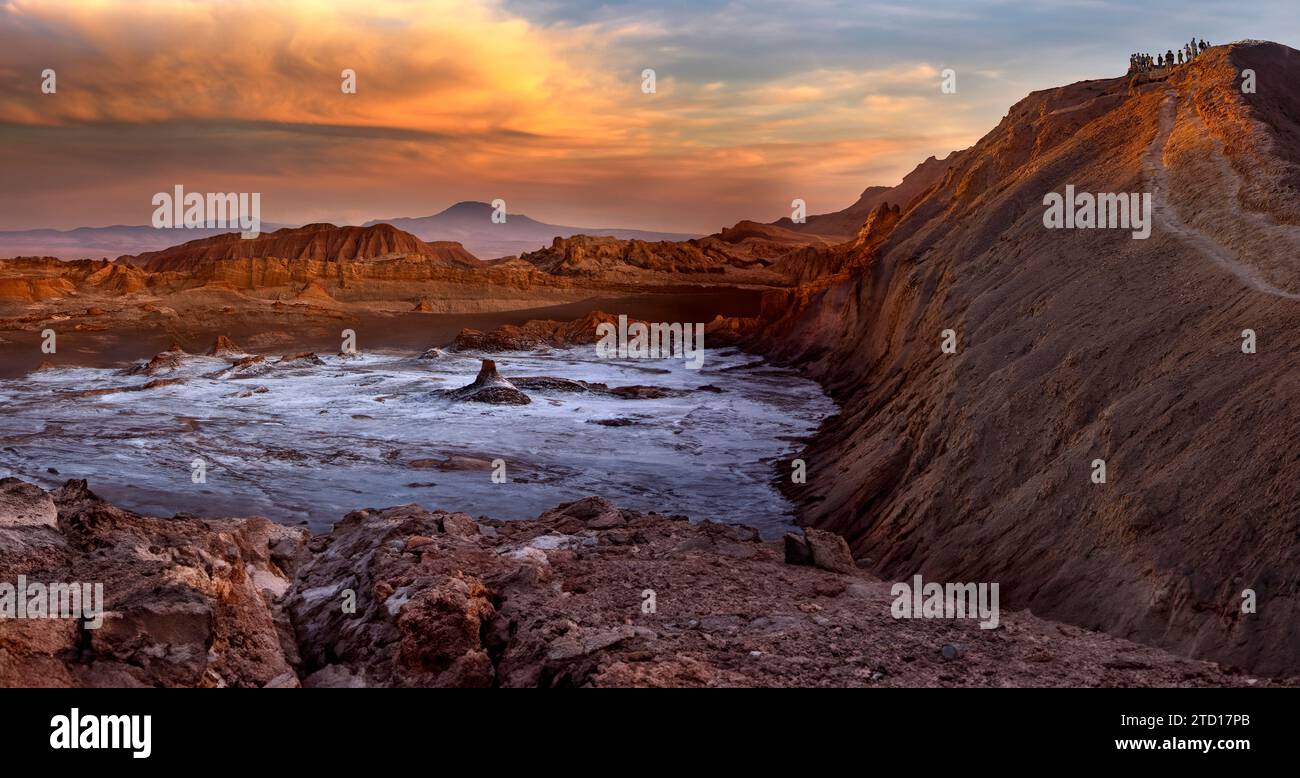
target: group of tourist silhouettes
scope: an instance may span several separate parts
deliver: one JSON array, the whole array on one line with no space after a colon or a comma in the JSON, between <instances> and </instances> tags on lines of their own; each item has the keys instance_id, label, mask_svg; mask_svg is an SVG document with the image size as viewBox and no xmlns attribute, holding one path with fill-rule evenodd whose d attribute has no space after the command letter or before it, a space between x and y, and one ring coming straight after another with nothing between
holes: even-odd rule
<instances>
[{"instance_id":1,"label":"group of tourist silhouettes","mask_svg":"<svg viewBox=\"0 0 1300 778\"><path fill-rule=\"evenodd\" d=\"M1204 40L1198 40L1193 39L1182 47L1179 51L1168 50L1164 55L1153 56L1149 54L1137 53L1130 55L1130 72L1138 71L1145 72L1155 68L1164 68L1187 63L1209 48L1210 44Z\"/></svg>"}]
</instances>

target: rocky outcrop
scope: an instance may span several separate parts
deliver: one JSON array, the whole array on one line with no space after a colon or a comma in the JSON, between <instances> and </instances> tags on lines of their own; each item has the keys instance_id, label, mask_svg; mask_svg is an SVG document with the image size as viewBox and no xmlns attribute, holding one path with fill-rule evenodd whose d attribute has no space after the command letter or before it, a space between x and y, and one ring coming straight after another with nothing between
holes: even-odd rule
<instances>
[{"instance_id":1,"label":"rocky outcrop","mask_svg":"<svg viewBox=\"0 0 1300 778\"><path fill-rule=\"evenodd\" d=\"M792 533L787 533L783 539L786 562L790 564L805 564L836 572L851 573L858 568L849 547L840 535L806 526L801 537Z\"/></svg>"},{"instance_id":2,"label":"rocky outcrop","mask_svg":"<svg viewBox=\"0 0 1300 778\"><path fill-rule=\"evenodd\" d=\"M331 304L336 302L332 295L316 280L312 280L307 282L299 292L294 296L294 300L310 303L321 304Z\"/></svg>"},{"instance_id":3,"label":"rocky outcrop","mask_svg":"<svg viewBox=\"0 0 1300 778\"><path fill-rule=\"evenodd\" d=\"M480 687L635 686L1171 686L1279 685L1092 632L1003 611L998 629L982 630L970 619L899 620L891 616L891 585L856 569L839 572L784 563L779 545L761 542L754 529L617 508L596 496L561 505L532 520L505 522L413 505L354 511L316 538L260 519L150 518L113 507L73 480L51 496L26 484L0 481L0 518L17 509L39 521L0 525L0 580L103 582L107 606L102 626L92 630L76 619L0 619L0 686L400 686Z\"/></svg>"},{"instance_id":4,"label":"rocky outcrop","mask_svg":"<svg viewBox=\"0 0 1300 778\"><path fill-rule=\"evenodd\" d=\"M485 359L474 382L464 387L445 393L449 398L460 401L494 404L517 405L530 404L530 398L497 372L495 361Z\"/></svg>"},{"instance_id":5,"label":"rocky outcrop","mask_svg":"<svg viewBox=\"0 0 1300 778\"><path fill-rule=\"evenodd\" d=\"M208 374L209 377L227 379L245 379L263 376L273 371L276 365L268 361L264 355L250 355L238 358L227 367Z\"/></svg>"},{"instance_id":6,"label":"rocky outcrop","mask_svg":"<svg viewBox=\"0 0 1300 778\"><path fill-rule=\"evenodd\" d=\"M549 376L511 377L510 382L520 389L542 392L573 393L596 392L607 392L610 388L605 384Z\"/></svg>"},{"instance_id":7,"label":"rocky outcrop","mask_svg":"<svg viewBox=\"0 0 1300 778\"><path fill-rule=\"evenodd\" d=\"M817 235L805 234L748 221L744 221L713 235L681 242L630 240L584 235L555 239L548 248L522 254L519 258L554 276L590 279L626 277L630 274L722 275L732 269L751 271L750 280L781 284L781 278L764 270L783 254L802 246L829 246L833 242Z\"/></svg>"},{"instance_id":8,"label":"rocky outcrop","mask_svg":"<svg viewBox=\"0 0 1300 778\"><path fill-rule=\"evenodd\" d=\"M293 367L305 367L322 366L326 363L313 352L301 352L281 357L277 363L278 366Z\"/></svg>"},{"instance_id":9,"label":"rocky outcrop","mask_svg":"<svg viewBox=\"0 0 1300 778\"><path fill-rule=\"evenodd\" d=\"M239 357L244 356L245 352L241 349L227 336L221 334L214 342L207 352L208 356L233 357Z\"/></svg>"},{"instance_id":10,"label":"rocky outcrop","mask_svg":"<svg viewBox=\"0 0 1300 778\"><path fill-rule=\"evenodd\" d=\"M38 487L15 478L0 479L0 527L55 526L57 517L56 507L50 495Z\"/></svg>"},{"instance_id":11,"label":"rocky outcrop","mask_svg":"<svg viewBox=\"0 0 1300 778\"><path fill-rule=\"evenodd\" d=\"M379 511L356 511L347 515L327 538L314 545L315 555L296 583L291 611L300 646L306 686L426 686L489 687L495 682L494 666L483 640L496 611L484 579L508 569L508 565L477 548L478 525L467 516L409 506ZM456 550L481 559L471 574L462 569L468 556L453 558Z\"/></svg>"},{"instance_id":12,"label":"rocky outcrop","mask_svg":"<svg viewBox=\"0 0 1300 778\"><path fill-rule=\"evenodd\" d=\"M191 518L153 519L119 509L94 496L83 481L71 481L52 495L8 478L0 486L0 583L15 586L20 575L28 582L102 585L102 623L95 628L78 618L0 619L0 686L297 686L296 651L281 603L305 546L306 533L259 519L200 520Z\"/></svg>"},{"instance_id":13,"label":"rocky outcrop","mask_svg":"<svg viewBox=\"0 0 1300 778\"><path fill-rule=\"evenodd\" d=\"M173 344L167 351L161 352L145 363L138 364L123 371L128 375L146 375L153 376L173 372L183 366L185 360L188 355L184 351L179 345Z\"/></svg>"}]
</instances>

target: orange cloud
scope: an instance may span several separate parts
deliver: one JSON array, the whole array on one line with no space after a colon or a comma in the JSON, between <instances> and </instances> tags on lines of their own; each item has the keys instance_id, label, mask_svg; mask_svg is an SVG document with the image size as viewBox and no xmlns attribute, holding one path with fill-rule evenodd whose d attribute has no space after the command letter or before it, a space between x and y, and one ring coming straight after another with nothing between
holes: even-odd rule
<instances>
[{"instance_id":1,"label":"orange cloud","mask_svg":"<svg viewBox=\"0 0 1300 778\"><path fill-rule=\"evenodd\" d=\"M867 184L893 182L924 157L974 140L937 97L937 70L927 63L904 63L883 71L814 70L748 86L658 73L656 94L642 94L640 69L619 63L620 43L648 33L645 25L540 27L487 0L370 0L366 2L121 0L14 0L0 7L0 129L11 142L0 158L15 174L4 186L31 194L1 227L30 226L55 198L68 213L62 225L144 220L115 202L133 203L176 181L208 182L219 191L260 188L269 220L299 221L333 215L362 219L433 210L459 199L505 197L513 209L550 221L708 231L741 217L781 216L793 196L805 197L816 211L843 207ZM119 177L106 204L103 182L80 182L77 175L93 169L102 177ZM39 73L47 66L57 71L58 93L41 94ZM340 91L342 69L356 71L357 95ZM34 181L65 182L58 192Z\"/></svg>"}]
</instances>

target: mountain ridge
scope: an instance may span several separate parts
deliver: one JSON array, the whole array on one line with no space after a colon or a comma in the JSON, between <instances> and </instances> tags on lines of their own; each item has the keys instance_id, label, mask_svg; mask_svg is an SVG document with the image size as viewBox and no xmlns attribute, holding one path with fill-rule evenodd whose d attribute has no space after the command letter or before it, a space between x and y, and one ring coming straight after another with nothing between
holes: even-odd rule
<instances>
[{"instance_id":1,"label":"mountain ridge","mask_svg":"<svg viewBox=\"0 0 1300 778\"><path fill-rule=\"evenodd\" d=\"M679 242L698 236L687 233L673 233L621 228L598 228L563 226L544 223L522 214L507 213L505 223L492 223L493 207L488 203L477 201L461 201L433 215L421 217L402 217L367 221L362 225L390 224L427 240L435 236L460 242L475 255L485 259L516 255L545 248L555 239L584 235L632 240Z\"/></svg>"},{"instance_id":2,"label":"mountain ridge","mask_svg":"<svg viewBox=\"0 0 1300 778\"><path fill-rule=\"evenodd\" d=\"M805 523L837 532L883 576L1001 582L1006 606L1261 672L1300 672L1300 654L1292 650L1300 617L1294 572L1300 569L1300 488L1276 469L1294 456L1300 357L1280 345L1300 338L1298 303L1247 282L1256 275L1288 294L1297 290L1299 252L1300 90L1284 85L1300 83L1300 53L1275 43L1212 47L1191 63L1162 74L1086 81L1031 93L879 234L836 264L825 251L824 271L796 289L768 294L762 340L770 356L797 364L827 387L843 408L807 448L808 486L788 487ZM1087 192L1153 192L1155 224L1150 240L1133 240L1127 230L1045 230L1042 198L1070 183ZM1237 77L1244 67L1271 74L1277 89L1243 95ZM1242 353L1242 332L1248 329L1275 343L1266 356ZM1241 612L1244 589L1260 596L1258 613ZM1090 478L1099 459L1110 474L1104 484ZM945 330L957 338L956 353L942 353Z\"/></svg>"}]
</instances>

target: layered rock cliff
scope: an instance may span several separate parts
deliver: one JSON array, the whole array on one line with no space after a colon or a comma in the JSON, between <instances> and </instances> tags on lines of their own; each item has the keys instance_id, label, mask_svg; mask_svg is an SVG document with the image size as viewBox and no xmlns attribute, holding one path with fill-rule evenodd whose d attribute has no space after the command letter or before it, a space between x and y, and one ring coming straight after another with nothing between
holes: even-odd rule
<instances>
[{"instance_id":1,"label":"layered rock cliff","mask_svg":"<svg viewBox=\"0 0 1300 778\"><path fill-rule=\"evenodd\" d=\"M808 449L809 484L790 487L808 523L842 533L881 576L1000 581L1009 601L1034 613L1269 673L1300 670L1300 542L1300 484L1289 470L1298 441L1300 353L1288 346L1300 337L1298 192L1300 53L1272 43L1219 46L1161 78L1089 81L1031 94L946 171L940 183L907 205L880 245L822 258L830 272L769 304L763 347L817 375L844 406ZM1045 229L1044 196L1070 185L1083 193L1152 193L1155 223L1149 239L1134 239L1128 229ZM1274 86L1243 94L1239 73L1247 67ZM1257 613L1242 612L1245 589L1259 597ZM1257 353L1243 353L1244 330L1258 335ZM941 351L946 329L955 336L956 354ZM1105 462L1106 482L1094 483L1095 459Z\"/></svg>"},{"instance_id":2,"label":"layered rock cliff","mask_svg":"<svg viewBox=\"0 0 1300 778\"><path fill-rule=\"evenodd\" d=\"M385 223L364 227L311 224L298 228L285 228L253 238L246 239L233 232L183 243L161 251L148 252L128 259L131 263L151 272L163 271L190 272L203 269L215 263L236 260L269 258L343 262L400 255L441 259L448 265L473 267L478 260L458 243L447 241L427 242Z\"/></svg>"}]
</instances>

